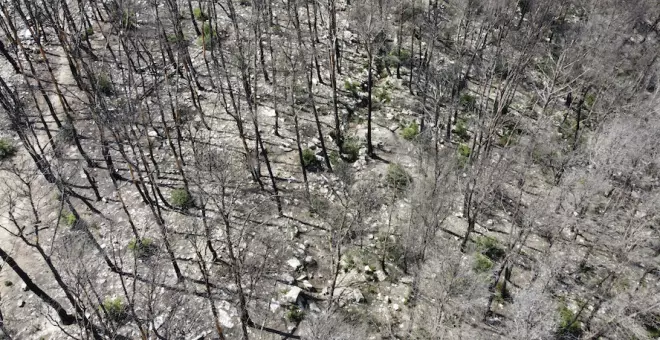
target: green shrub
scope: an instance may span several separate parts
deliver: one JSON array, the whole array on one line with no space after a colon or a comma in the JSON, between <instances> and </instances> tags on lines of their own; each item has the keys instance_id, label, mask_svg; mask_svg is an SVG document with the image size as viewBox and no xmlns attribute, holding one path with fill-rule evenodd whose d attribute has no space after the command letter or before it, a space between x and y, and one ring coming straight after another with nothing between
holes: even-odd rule
<instances>
[{"instance_id":1,"label":"green shrub","mask_svg":"<svg viewBox=\"0 0 660 340\"><path fill-rule=\"evenodd\" d=\"M401 131L401 135L404 139L408 140L412 140L416 138L419 133L419 126L417 122L413 121L402 129Z\"/></svg>"},{"instance_id":2,"label":"green shrub","mask_svg":"<svg viewBox=\"0 0 660 340\"><path fill-rule=\"evenodd\" d=\"M502 59L498 59L496 62L494 70L495 75L496 75L502 79L504 79L508 76L509 72L509 63L506 61Z\"/></svg>"},{"instance_id":3,"label":"green shrub","mask_svg":"<svg viewBox=\"0 0 660 340\"><path fill-rule=\"evenodd\" d=\"M215 36L216 34L215 30L213 28L210 23L206 22L203 25L203 35L207 36Z\"/></svg>"},{"instance_id":4,"label":"green shrub","mask_svg":"<svg viewBox=\"0 0 660 340\"><path fill-rule=\"evenodd\" d=\"M217 38L217 34L209 22L205 22L203 25L203 34L198 37L197 40L197 44L204 47L206 49L212 48L213 44L214 45Z\"/></svg>"},{"instance_id":5,"label":"green shrub","mask_svg":"<svg viewBox=\"0 0 660 340\"><path fill-rule=\"evenodd\" d=\"M377 88L375 91L375 96L379 102L380 101L382 103L389 103L391 102L391 98L390 94L388 90L383 88Z\"/></svg>"},{"instance_id":6,"label":"green shrub","mask_svg":"<svg viewBox=\"0 0 660 340\"><path fill-rule=\"evenodd\" d=\"M345 156L345 160L350 163L355 162L359 158L359 154L360 146L359 140L353 137L345 137L342 146L342 152Z\"/></svg>"},{"instance_id":7,"label":"green shrub","mask_svg":"<svg viewBox=\"0 0 660 340\"><path fill-rule=\"evenodd\" d=\"M487 271L491 269L493 265L493 263L489 258L485 256L480 253L476 253L473 265L473 268L475 272L482 273Z\"/></svg>"},{"instance_id":8,"label":"green shrub","mask_svg":"<svg viewBox=\"0 0 660 340\"><path fill-rule=\"evenodd\" d=\"M186 189L182 188L177 188L179 189L174 189L171 193L171 200L173 205L179 208L184 209L191 207L193 204L193 200L191 195Z\"/></svg>"},{"instance_id":9,"label":"green shrub","mask_svg":"<svg viewBox=\"0 0 660 340\"><path fill-rule=\"evenodd\" d=\"M595 95L590 93L591 94L587 94L585 98L585 104L588 109L592 108L596 101L596 97Z\"/></svg>"},{"instance_id":10,"label":"green shrub","mask_svg":"<svg viewBox=\"0 0 660 340\"><path fill-rule=\"evenodd\" d=\"M504 281L499 281L501 282L498 282L495 288L495 297L496 301L500 302L500 303L513 301L510 293L508 289L504 283Z\"/></svg>"},{"instance_id":11,"label":"green shrub","mask_svg":"<svg viewBox=\"0 0 660 340\"><path fill-rule=\"evenodd\" d=\"M504 147L506 146L510 146L514 144L518 141L517 136L514 132L509 131L504 133L499 137L498 142L499 145Z\"/></svg>"},{"instance_id":12,"label":"green shrub","mask_svg":"<svg viewBox=\"0 0 660 340\"><path fill-rule=\"evenodd\" d=\"M581 322L577 320L573 321L575 318L575 313L569 308L565 304L561 304L559 308L560 320L558 332L561 335L570 335L578 338L582 331Z\"/></svg>"},{"instance_id":13,"label":"green shrub","mask_svg":"<svg viewBox=\"0 0 660 340\"><path fill-rule=\"evenodd\" d=\"M64 143L73 143L75 139L75 131L72 123L68 121L65 121L62 125L60 129L57 134L57 140Z\"/></svg>"},{"instance_id":14,"label":"green shrub","mask_svg":"<svg viewBox=\"0 0 660 340\"><path fill-rule=\"evenodd\" d=\"M66 211L62 211L61 216L60 218L63 223L68 226L73 226L76 224L77 220L77 219L73 213L65 210Z\"/></svg>"},{"instance_id":15,"label":"green shrub","mask_svg":"<svg viewBox=\"0 0 660 340\"><path fill-rule=\"evenodd\" d=\"M97 74L96 79L96 83L98 91L103 94L109 96L113 94L114 92L113 83L112 85L111 79L108 74L102 72L102 73Z\"/></svg>"},{"instance_id":16,"label":"green shrub","mask_svg":"<svg viewBox=\"0 0 660 340\"><path fill-rule=\"evenodd\" d=\"M209 18L207 14L200 8L194 8L193 13L194 16L196 20L201 21L203 22L208 20Z\"/></svg>"},{"instance_id":17,"label":"green shrub","mask_svg":"<svg viewBox=\"0 0 660 340\"><path fill-rule=\"evenodd\" d=\"M288 322L298 323L300 322L304 319L305 313L297 306L290 306L285 316Z\"/></svg>"},{"instance_id":18,"label":"green shrub","mask_svg":"<svg viewBox=\"0 0 660 340\"><path fill-rule=\"evenodd\" d=\"M16 147L8 140L3 138L0 138L0 160L2 160L6 159L15 155L17 151Z\"/></svg>"},{"instance_id":19,"label":"green shrub","mask_svg":"<svg viewBox=\"0 0 660 340\"><path fill-rule=\"evenodd\" d=\"M302 151L302 158L303 166L307 168L313 167L319 164L315 154L313 150L307 148Z\"/></svg>"},{"instance_id":20,"label":"green shrub","mask_svg":"<svg viewBox=\"0 0 660 340\"><path fill-rule=\"evenodd\" d=\"M471 153L471 149L468 145L464 144L459 144L457 150L458 154L461 158L465 158L465 159L469 158Z\"/></svg>"},{"instance_id":21,"label":"green shrub","mask_svg":"<svg viewBox=\"0 0 660 340\"><path fill-rule=\"evenodd\" d=\"M116 322L120 322L128 317L126 307L121 299L117 297L114 298L106 297L102 304L99 308L101 312L105 311L106 314L109 319Z\"/></svg>"},{"instance_id":22,"label":"green shrub","mask_svg":"<svg viewBox=\"0 0 660 340\"><path fill-rule=\"evenodd\" d=\"M462 120L458 120L456 123L455 129L454 130L454 134L459 137L460 140L464 141L468 141L470 137L467 129L466 122Z\"/></svg>"},{"instance_id":23,"label":"green shrub","mask_svg":"<svg viewBox=\"0 0 660 340\"><path fill-rule=\"evenodd\" d=\"M140 239L133 239L129 241L128 248L130 250L138 257L142 258L147 257L155 253L157 247L150 238L142 238Z\"/></svg>"},{"instance_id":24,"label":"green shrub","mask_svg":"<svg viewBox=\"0 0 660 340\"><path fill-rule=\"evenodd\" d=\"M412 180L411 176L410 176L400 164L395 163L391 163L388 167L386 180L388 184L398 190L403 190L409 185Z\"/></svg>"},{"instance_id":25,"label":"green shrub","mask_svg":"<svg viewBox=\"0 0 660 340\"><path fill-rule=\"evenodd\" d=\"M577 126L577 120L573 118L568 117L567 119L563 120L559 127L559 131L562 135L563 138L572 138L574 134L575 130Z\"/></svg>"},{"instance_id":26,"label":"green shrub","mask_svg":"<svg viewBox=\"0 0 660 340\"><path fill-rule=\"evenodd\" d=\"M94 34L94 28L90 26L91 27L86 28L81 34L81 39L86 39Z\"/></svg>"},{"instance_id":27,"label":"green shrub","mask_svg":"<svg viewBox=\"0 0 660 340\"><path fill-rule=\"evenodd\" d=\"M183 35L180 39L179 36L176 34L168 34L167 37L168 42L173 43L177 43L184 42L187 38L184 36Z\"/></svg>"},{"instance_id":28,"label":"green shrub","mask_svg":"<svg viewBox=\"0 0 660 340\"><path fill-rule=\"evenodd\" d=\"M329 152L329 159L332 165L334 165L338 164L341 160L340 155L337 151L333 150Z\"/></svg>"},{"instance_id":29,"label":"green shrub","mask_svg":"<svg viewBox=\"0 0 660 340\"><path fill-rule=\"evenodd\" d=\"M411 52L404 48L399 49L401 50L392 50L389 55L396 57L400 63L404 64L410 60L411 56Z\"/></svg>"},{"instance_id":30,"label":"green shrub","mask_svg":"<svg viewBox=\"0 0 660 340\"><path fill-rule=\"evenodd\" d=\"M127 9L122 12L121 17L121 27L124 29L129 30L133 30L137 28L137 17L134 11L132 11Z\"/></svg>"},{"instance_id":31,"label":"green shrub","mask_svg":"<svg viewBox=\"0 0 660 340\"><path fill-rule=\"evenodd\" d=\"M460 105L466 110L473 110L476 106L476 99L477 98L472 95L466 93L460 96Z\"/></svg>"},{"instance_id":32,"label":"green shrub","mask_svg":"<svg viewBox=\"0 0 660 340\"><path fill-rule=\"evenodd\" d=\"M348 79L344 81L344 89L349 92L355 97L357 98L360 87L360 82Z\"/></svg>"},{"instance_id":33,"label":"green shrub","mask_svg":"<svg viewBox=\"0 0 660 340\"><path fill-rule=\"evenodd\" d=\"M505 256L505 250L500 246L499 242L496 238L488 236L482 236L477 238L476 243L480 253L494 261L497 261Z\"/></svg>"}]
</instances>

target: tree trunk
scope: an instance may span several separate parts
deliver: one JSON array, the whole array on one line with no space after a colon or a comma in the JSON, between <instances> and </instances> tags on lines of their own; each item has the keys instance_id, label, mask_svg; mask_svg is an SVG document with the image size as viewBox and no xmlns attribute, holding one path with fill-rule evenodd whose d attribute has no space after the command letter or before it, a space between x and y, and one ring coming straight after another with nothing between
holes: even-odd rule
<instances>
[{"instance_id":1,"label":"tree trunk","mask_svg":"<svg viewBox=\"0 0 660 340\"><path fill-rule=\"evenodd\" d=\"M372 143L372 91L373 83L372 85L373 77L373 73L372 69L373 57L371 51L368 51L368 81L367 85L368 89L368 106L367 129L367 153L370 157L374 157L375 155L374 149Z\"/></svg>"},{"instance_id":2,"label":"tree trunk","mask_svg":"<svg viewBox=\"0 0 660 340\"><path fill-rule=\"evenodd\" d=\"M77 322L76 317L68 313L61 304L52 298L37 285L32 280L28 275L16 262L12 257L1 248L0 249L0 256L12 269L21 279L26 285L27 289L33 292L38 297L56 311L63 325L71 325Z\"/></svg>"}]
</instances>

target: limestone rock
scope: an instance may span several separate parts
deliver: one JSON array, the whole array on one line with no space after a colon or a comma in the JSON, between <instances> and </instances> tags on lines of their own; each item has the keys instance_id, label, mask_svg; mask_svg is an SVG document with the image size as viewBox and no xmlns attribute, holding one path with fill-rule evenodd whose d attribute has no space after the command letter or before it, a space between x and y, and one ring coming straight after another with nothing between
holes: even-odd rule
<instances>
[{"instance_id":1,"label":"limestone rock","mask_svg":"<svg viewBox=\"0 0 660 340\"><path fill-rule=\"evenodd\" d=\"M284 297L284 301L288 303L297 303L298 299L300 298L300 294L303 290L301 288L294 286L290 286L289 290L285 296Z\"/></svg>"},{"instance_id":2,"label":"limestone rock","mask_svg":"<svg viewBox=\"0 0 660 340\"><path fill-rule=\"evenodd\" d=\"M287 261L287 264L295 270L297 270L302 267L302 264L300 260L296 258L292 258Z\"/></svg>"}]
</instances>

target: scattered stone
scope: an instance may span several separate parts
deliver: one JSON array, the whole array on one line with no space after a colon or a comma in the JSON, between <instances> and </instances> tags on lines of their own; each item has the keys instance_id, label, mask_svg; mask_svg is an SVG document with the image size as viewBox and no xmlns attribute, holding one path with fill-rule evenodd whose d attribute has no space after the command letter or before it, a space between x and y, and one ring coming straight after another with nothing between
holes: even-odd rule
<instances>
[{"instance_id":1,"label":"scattered stone","mask_svg":"<svg viewBox=\"0 0 660 340\"><path fill-rule=\"evenodd\" d=\"M290 238L292 240L299 237L300 235L300 230L296 227L294 226L291 231Z\"/></svg>"},{"instance_id":2,"label":"scattered stone","mask_svg":"<svg viewBox=\"0 0 660 340\"><path fill-rule=\"evenodd\" d=\"M308 280L304 280L303 282L302 280L302 284L305 289L309 290L313 290L314 288L314 287Z\"/></svg>"},{"instance_id":3,"label":"scattered stone","mask_svg":"<svg viewBox=\"0 0 660 340\"><path fill-rule=\"evenodd\" d=\"M28 291L28 289L27 284L23 283L21 285L21 290L24 291Z\"/></svg>"},{"instance_id":4,"label":"scattered stone","mask_svg":"<svg viewBox=\"0 0 660 340\"><path fill-rule=\"evenodd\" d=\"M399 282L405 284L412 284L413 282L413 278L409 276L404 276L399 279Z\"/></svg>"},{"instance_id":5,"label":"scattered stone","mask_svg":"<svg viewBox=\"0 0 660 340\"><path fill-rule=\"evenodd\" d=\"M387 274L385 274L385 272L381 270L378 270L374 273L378 281L381 282L385 281L387 278Z\"/></svg>"},{"instance_id":6,"label":"scattered stone","mask_svg":"<svg viewBox=\"0 0 660 340\"><path fill-rule=\"evenodd\" d=\"M259 109L259 114L268 117L274 117L276 116L276 112L274 108L272 108L264 106L259 106L258 111Z\"/></svg>"},{"instance_id":7,"label":"scattered stone","mask_svg":"<svg viewBox=\"0 0 660 340\"><path fill-rule=\"evenodd\" d=\"M273 299L272 299L269 305L270 310L272 313L276 313L280 308L281 307L280 303Z\"/></svg>"},{"instance_id":8,"label":"scattered stone","mask_svg":"<svg viewBox=\"0 0 660 340\"><path fill-rule=\"evenodd\" d=\"M302 267L302 263L296 258L292 258L287 261L287 264L293 268L295 270L297 270Z\"/></svg>"},{"instance_id":9,"label":"scattered stone","mask_svg":"<svg viewBox=\"0 0 660 340\"><path fill-rule=\"evenodd\" d=\"M384 302L388 304L392 303L391 302L391 298L389 296L385 296L384 298Z\"/></svg>"},{"instance_id":10,"label":"scattered stone","mask_svg":"<svg viewBox=\"0 0 660 340\"><path fill-rule=\"evenodd\" d=\"M340 302L340 305L344 305L346 303L351 302L356 303L360 303L364 301L364 297L360 290L356 288L348 287L337 287L334 293L334 297L338 298Z\"/></svg>"},{"instance_id":11,"label":"scattered stone","mask_svg":"<svg viewBox=\"0 0 660 340\"><path fill-rule=\"evenodd\" d=\"M148 137L150 137L154 138L158 136L158 135L157 131L153 130L150 130L148 133Z\"/></svg>"},{"instance_id":12,"label":"scattered stone","mask_svg":"<svg viewBox=\"0 0 660 340\"><path fill-rule=\"evenodd\" d=\"M292 285L287 293L284 297L284 301L288 303L297 303L298 299L300 298L300 294L303 290L300 288Z\"/></svg>"},{"instance_id":13,"label":"scattered stone","mask_svg":"<svg viewBox=\"0 0 660 340\"><path fill-rule=\"evenodd\" d=\"M304 260L304 262L307 266L311 266L316 265L317 262L316 261L312 256L306 256Z\"/></svg>"},{"instance_id":14,"label":"scattered stone","mask_svg":"<svg viewBox=\"0 0 660 340\"><path fill-rule=\"evenodd\" d=\"M310 312L311 311L316 313L320 313L321 312L320 308L315 304L317 303L311 302L309 305Z\"/></svg>"},{"instance_id":15,"label":"scattered stone","mask_svg":"<svg viewBox=\"0 0 660 340\"><path fill-rule=\"evenodd\" d=\"M374 235L372 234L368 234L367 237L367 239L371 240L374 239Z\"/></svg>"},{"instance_id":16,"label":"scattered stone","mask_svg":"<svg viewBox=\"0 0 660 340\"><path fill-rule=\"evenodd\" d=\"M367 264L364 268L364 272L368 274L373 272L372 268L368 265Z\"/></svg>"},{"instance_id":17,"label":"scattered stone","mask_svg":"<svg viewBox=\"0 0 660 340\"><path fill-rule=\"evenodd\" d=\"M19 300L17 304L18 307L20 308L24 307L26 303L25 302L24 300Z\"/></svg>"},{"instance_id":18,"label":"scattered stone","mask_svg":"<svg viewBox=\"0 0 660 340\"><path fill-rule=\"evenodd\" d=\"M307 279L308 277L308 275L304 274L300 276L296 279L296 280L300 282Z\"/></svg>"},{"instance_id":19,"label":"scattered stone","mask_svg":"<svg viewBox=\"0 0 660 340\"><path fill-rule=\"evenodd\" d=\"M289 285L293 285L295 283L295 279L292 275L288 274L284 274L281 276L281 280L285 283Z\"/></svg>"},{"instance_id":20,"label":"scattered stone","mask_svg":"<svg viewBox=\"0 0 660 340\"><path fill-rule=\"evenodd\" d=\"M394 311L398 311L400 310L400 306L398 304L394 304L393 303L392 308Z\"/></svg>"}]
</instances>

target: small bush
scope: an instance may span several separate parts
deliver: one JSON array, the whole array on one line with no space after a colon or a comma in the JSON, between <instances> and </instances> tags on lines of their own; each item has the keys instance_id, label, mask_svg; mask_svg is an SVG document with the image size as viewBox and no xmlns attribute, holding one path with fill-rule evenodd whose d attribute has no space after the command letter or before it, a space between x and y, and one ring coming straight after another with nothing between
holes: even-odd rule
<instances>
[{"instance_id":1,"label":"small bush","mask_svg":"<svg viewBox=\"0 0 660 340\"><path fill-rule=\"evenodd\" d=\"M133 30L137 28L137 18L136 13L130 10L125 10L122 12L121 19L121 27L124 29L129 30Z\"/></svg>"},{"instance_id":2,"label":"small bush","mask_svg":"<svg viewBox=\"0 0 660 340\"><path fill-rule=\"evenodd\" d=\"M96 83L98 91L103 94L109 96L113 94L114 92L113 86L111 80L111 78L105 73L99 73L96 77Z\"/></svg>"},{"instance_id":3,"label":"small bush","mask_svg":"<svg viewBox=\"0 0 660 340\"><path fill-rule=\"evenodd\" d=\"M318 165L318 163L319 163L313 150L307 148L302 151L302 158L303 166L306 168L310 168Z\"/></svg>"},{"instance_id":4,"label":"small bush","mask_svg":"<svg viewBox=\"0 0 660 340\"><path fill-rule=\"evenodd\" d=\"M173 205L179 208L184 209L191 207L193 204L193 200L191 195L187 190L183 188L174 189L171 194L171 200Z\"/></svg>"},{"instance_id":5,"label":"small bush","mask_svg":"<svg viewBox=\"0 0 660 340\"><path fill-rule=\"evenodd\" d=\"M495 288L495 298L497 301L501 303L506 302L510 302L512 301L512 297L508 289L502 280L501 282L497 283L496 287Z\"/></svg>"},{"instance_id":6,"label":"small bush","mask_svg":"<svg viewBox=\"0 0 660 340\"><path fill-rule=\"evenodd\" d=\"M516 143L518 139L517 140L517 136L514 133L510 132L506 132L499 137L498 143L499 145L504 147L506 146L510 146Z\"/></svg>"},{"instance_id":7,"label":"small bush","mask_svg":"<svg viewBox=\"0 0 660 340\"><path fill-rule=\"evenodd\" d=\"M73 226L76 224L77 220L77 219L73 213L69 211L62 211L61 216L61 220L65 225L69 226Z\"/></svg>"},{"instance_id":8,"label":"small bush","mask_svg":"<svg viewBox=\"0 0 660 340\"><path fill-rule=\"evenodd\" d=\"M469 158L469 157L471 153L471 149L468 145L464 144L459 144L457 150L459 157L466 159Z\"/></svg>"},{"instance_id":9,"label":"small bush","mask_svg":"<svg viewBox=\"0 0 660 340\"><path fill-rule=\"evenodd\" d=\"M496 62L494 70L495 75L496 75L502 79L505 79L509 74L509 64L507 61L500 59L499 58Z\"/></svg>"},{"instance_id":10,"label":"small bush","mask_svg":"<svg viewBox=\"0 0 660 340\"><path fill-rule=\"evenodd\" d=\"M151 255L156 251L157 247L150 238L142 238L140 239L132 239L128 245L128 249L135 253L136 256L142 258L147 257Z\"/></svg>"},{"instance_id":11,"label":"small bush","mask_svg":"<svg viewBox=\"0 0 660 340\"><path fill-rule=\"evenodd\" d=\"M75 131L72 123L68 121L67 121L62 124L62 126L60 129L57 134L57 140L64 143L68 143L69 144L74 142L75 138Z\"/></svg>"},{"instance_id":12,"label":"small bush","mask_svg":"<svg viewBox=\"0 0 660 340\"><path fill-rule=\"evenodd\" d=\"M344 81L344 89L352 94L352 96L357 98L358 96L358 92L360 88L360 82L348 79Z\"/></svg>"},{"instance_id":13,"label":"small bush","mask_svg":"<svg viewBox=\"0 0 660 340\"><path fill-rule=\"evenodd\" d=\"M391 101L391 97L389 91L386 89L381 88L377 88L375 92L375 96L379 102L380 101L382 103L390 103Z\"/></svg>"},{"instance_id":14,"label":"small bush","mask_svg":"<svg viewBox=\"0 0 660 340\"><path fill-rule=\"evenodd\" d=\"M198 37L197 40L197 44L207 49L212 48L213 44L214 45L217 38L217 34L209 22L205 22L203 25L203 34Z\"/></svg>"},{"instance_id":15,"label":"small bush","mask_svg":"<svg viewBox=\"0 0 660 340\"><path fill-rule=\"evenodd\" d=\"M560 320L558 332L561 335L570 335L578 338L582 331L581 322L577 320L573 321L575 317L575 313L569 308L565 304L561 304L559 308Z\"/></svg>"},{"instance_id":16,"label":"small bush","mask_svg":"<svg viewBox=\"0 0 660 340\"><path fill-rule=\"evenodd\" d=\"M90 26L91 27L86 28L81 34L81 39L84 40L90 37L94 34L94 28Z\"/></svg>"},{"instance_id":17,"label":"small bush","mask_svg":"<svg viewBox=\"0 0 660 340\"><path fill-rule=\"evenodd\" d=\"M390 55L395 57L401 64L405 64L410 61L411 57L411 52L404 48L399 49L401 50L393 50L390 54Z\"/></svg>"},{"instance_id":18,"label":"small bush","mask_svg":"<svg viewBox=\"0 0 660 340\"><path fill-rule=\"evenodd\" d=\"M499 242L496 238L487 236L477 237L476 243L479 250L483 255L489 258L494 261L497 261L505 256L505 252L499 244Z\"/></svg>"},{"instance_id":19,"label":"small bush","mask_svg":"<svg viewBox=\"0 0 660 340\"><path fill-rule=\"evenodd\" d=\"M206 22L203 25L203 35L208 36L215 36L216 34L214 29L213 28L210 23Z\"/></svg>"},{"instance_id":20,"label":"small bush","mask_svg":"<svg viewBox=\"0 0 660 340\"><path fill-rule=\"evenodd\" d=\"M591 94L587 94L585 98L585 104L588 109L592 108L596 101L596 97L595 95L590 93Z\"/></svg>"},{"instance_id":21,"label":"small bush","mask_svg":"<svg viewBox=\"0 0 660 340\"><path fill-rule=\"evenodd\" d=\"M460 140L464 141L468 141L470 137L467 129L466 122L462 120L458 120L456 123L455 129L454 130L454 134L459 137Z\"/></svg>"},{"instance_id":22,"label":"small bush","mask_svg":"<svg viewBox=\"0 0 660 340\"><path fill-rule=\"evenodd\" d=\"M178 43L185 42L187 38L184 36L180 37L176 34L168 34L167 37L168 42L173 43Z\"/></svg>"},{"instance_id":23,"label":"small bush","mask_svg":"<svg viewBox=\"0 0 660 340\"><path fill-rule=\"evenodd\" d=\"M127 318L127 314L126 307L121 299L117 297L114 298L106 297L102 304L99 308L101 312L105 311L106 314L109 319L114 321L119 322Z\"/></svg>"},{"instance_id":24,"label":"small bush","mask_svg":"<svg viewBox=\"0 0 660 340\"><path fill-rule=\"evenodd\" d=\"M304 319L305 313L299 307L295 306L291 306L286 313L285 317L286 317L287 321L295 323L299 323L300 322Z\"/></svg>"},{"instance_id":25,"label":"small bush","mask_svg":"<svg viewBox=\"0 0 660 340\"><path fill-rule=\"evenodd\" d=\"M356 138L350 137L345 137L342 147L342 152L345 156L346 161L351 163L356 161L359 157L360 143Z\"/></svg>"},{"instance_id":26,"label":"small bush","mask_svg":"<svg viewBox=\"0 0 660 340\"><path fill-rule=\"evenodd\" d=\"M473 110L476 106L476 98L472 95L466 93L466 94L461 95L460 100L460 105L466 110Z\"/></svg>"},{"instance_id":27,"label":"small bush","mask_svg":"<svg viewBox=\"0 0 660 340\"><path fill-rule=\"evenodd\" d=\"M410 183L412 181L411 177L400 164L395 163L391 163L388 167L387 174L386 178L389 185L397 189L398 190L402 190L406 188Z\"/></svg>"},{"instance_id":28,"label":"small bush","mask_svg":"<svg viewBox=\"0 0 660 340\"><path fill-rule=\"evenodd\" d=\"M413 121L408 125L404 127L401 131L401 135L404 139L408 140L412 140L416 138L419 133L419 125L415 122Z\"/></svg>"},{"instance_id":29,"label":"small bush","mask_svg":"<svg viewBox=\"0 0 660 340\"><path fill-rule=\"evenodd\" d=\"M2 160L6 159L15 155L17 151L16 147L8 140L3 138L0 138L0 160Z\"/></svg>"},{"instance_id":30,"label":"small bush","mask_svg":"<svg viewBox=\"0 0 660 340\"><path fill-rule=\"evenodd\" d=\"M475 272L482 273L487 271L491 269L493 265L493 263L489 258L485 256L480 253L476 253L473 265L473 268Z\"/></svg>"},{"instance_id":31,"label":"small bush","mask_svg":"<svg viewBox=\"0 0 660 340\"><path fill-rule=\"evenodd\" d=\"M207 14L200 8L194 8L193 13L194 16L196 20L201 21L203 22L208 20L209 18Z\"/></svg>"},{"instance_id":32,"label":"small bush","mask_svg":"<svg viewBox=\"0 0 660 340\"><path fill-rule=\"evenodd\" d=\"M340 156L338 152L334 150L331 150L329 154L329 159L332 165L334 165L338 164L341 160Z\"/></svg>"}]
</instances>

